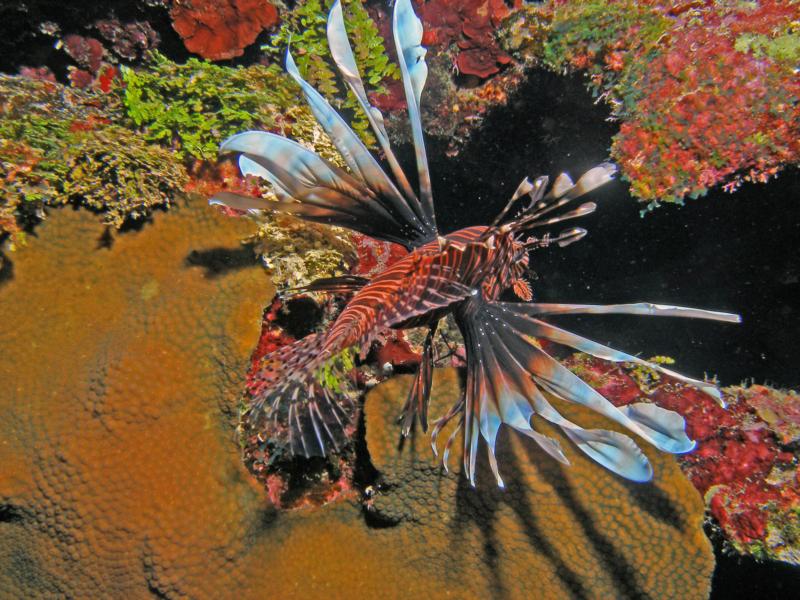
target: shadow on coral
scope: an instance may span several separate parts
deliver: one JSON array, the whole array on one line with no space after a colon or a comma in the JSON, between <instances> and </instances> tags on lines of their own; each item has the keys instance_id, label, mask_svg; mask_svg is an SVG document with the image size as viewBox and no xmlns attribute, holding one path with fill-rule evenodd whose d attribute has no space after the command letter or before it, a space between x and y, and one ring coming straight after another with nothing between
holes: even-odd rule
<instances>
[{"instance_id":1,"label":"shadow on coral","mask_svg":"<svg viewBox=\"0 0 800 600\"><path fill-rule=\"evenodd\" d=\"M596 527L593 518L576 496L572 487L566 478L556 476L553 470L542 470L542 476L558 492L561 502L570 510L596 550L605 569L616 582L619 589L628 591L631 597L644 598L648 596L633 576L636 571L636 566L632 564L621 554L615 549L614 545L604 533ZM526 444L526 449L531 460L535 459L535 455L542 455L534 450L530 444ZM648 507L646 512L653 514L652 509ZM663 520L662 516L657 517Z\"/></svg>"},{"instance_id":2,"label":"shadow on coral","mask_svg":"<svg viewBox=\"0 0 800 600\"><path fill-rule=\"evenodd\" d=\"M215 278L237 270L251 267L257 264L256 258L251 248L244 246L238 248L215 248L204 250L192 250L185 258L184 265L188 267L198 266L204 269L206 278Z\"/></svg>"},{"instance_id":3,"label":"shadow on coral","mask_svg":"<svg viewBox=\"0 0 800 600\"><path fill-rule=\"evenodd\" d=\"M673 501L664 491L653 485L647 484L638 484L634 482L626 482L625 484L631 497L641 509L665 524L677 530L683 530L689 526L685 519L685 515L681 513L675 505Z\"/></svg>"},{"instance_id":4,"label":"shadow on coral","mask_svg":"<svg viewBox=\"0 0 800 600\"><path fill-rule=\"evenodd\" d=\"M23 517L18 508L12 505L8 504L0 505L0 523L12 523L16 522L21 521Z\"/></svg>"},{"instance_id":5,"label":"shadow on coral","mask_svg":"<svg viewBox=\"0 0 800 600\"><path fill-rule=\"evenodd\" d=\"M12 280L14 275L14 269L12 261L6 253L0 251L0 286Z\"/></svg>"},{"instance_id":6,"label":"shadow on coral","mask_svg":"<svg viewBox=\"0 0 800 600\"><path fill-rule=\"evenodd\" d=\"M527 484L521 474L516 454L509 451L509 440L504 430L498 437L497 448L506 455L507 459L503 466L503 476L508 489L504 490L491 486L471 487L462 468L459 474L455 508L458 518L454 521L454 525L463 520L472 520L484 537L483 544L484 560L489 567L494 580L492 588L498 590L495 598L505 598L507 594L503 579L499 576L498 561L499 552L496 527L498 508L503 504L508 506L521 521L526 538L532 550L543 555L554 565L558 577L578 600L588 599L590 594L581 581L579 576L563 559L549 542L539 526L535 510L526 494L512 494L511 489L524 489ZM486 463L486 456L482 453L478 457L477 477L482 481L493 481L493 476ZM458 528L453 528L453 535L458 536ZM532 464L541 457L536 455L532 459ZM473 518L476 514L481 515L479 519Z\"/></svg>"}]
</instances>

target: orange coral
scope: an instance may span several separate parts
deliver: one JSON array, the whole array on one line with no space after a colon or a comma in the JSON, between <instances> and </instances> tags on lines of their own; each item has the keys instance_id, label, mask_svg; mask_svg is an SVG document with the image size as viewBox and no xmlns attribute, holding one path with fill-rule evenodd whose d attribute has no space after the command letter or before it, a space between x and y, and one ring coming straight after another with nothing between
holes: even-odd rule
<instances>
[{"instance_id":1,"label":"orange coral","mask_svg":"<svg viewBox=\"0 0 800 600\"><path fill-rule=\"evenodd\" d=\"M373 517L405 529L407 547L421 566L454 575L453 597L486 597L500 590L507 597L561 598L566 597L707 597L714 563L711 548L702 531L703 506L701 498L683 475L672 457L647 450L657 476L652 484L633 484L612 475L565 445L572 467L564 467L518 436L500 436L498 459L508 489L497 490L487 464L479 465L478 488L473 490L460 472L458 439L449 465L457 472L443 477L429 449L427 436L410 437L398 451L397 415L411 379L405 376L381 385L368 396L365 408L367 444L372 461L383 477L385 490L370 500ZM430 414L443 414L459 395L456 371L436 372ZM585 412L578 418L591 421L588 426L609 427L599 416ZM440 435L440 445L448 438L449 430ZM562 406L569 413L577 412L574 407Z\"/></svg>"},{"instance_id":2,"label":"orange coral","mask_svg":"<svg viewBox=\"0 0 800 600\"><path fill-rule=\"evenodd\" d=\"M6 597L60 596L73 597L142 597L157 589L169 597L179 589L202 590L208 572L222 572L234 554L243 552L244 540L262 527L264 503L258 491L250 488L223 411L236 402L251 350L258 337L261 303L269 290L260 267L228 269L225 259L239 256L239 241L253 225L219 216L199 201L158 217L140 233L118 237L110 248L100 248L102 229L90 214L59 211L43 224L43 234L17 255L13 280L0 287L0 313L14 327L0 329L0 345L3 349L0 439L0 594Z\"/></svg>"},{"instance_id":3,"label":"orange coral","mask_svg":"<svg viewBox=\"0 0 800 600\"><path fill-rule=\"evenodd\" d=\"M0 285L0 315L13 326L1 328L0 468L0 594L7 597L170 597L213 598L366 597L402 589L406 597L485 597L507 591L509 597L557 597L565 591L588 597L621 597L643 590L654 596L704 597L713 560L699 526L703 503L667 457L651 456L657 473L656 486L629 485L575 456L575 467L566 471L537 454L516 460L518 471L504 494L489 484L475 492L433 468L425 439L409 440L423 453L409 464L407 455L395 456L396 415L409 378L381 386L368 397L367 419L370 453L386 479L398 486L371 499L373 516L397 515L395 527L374 528L356 501L341 501L321 508L277 513L241 465L232 424L250 353L258 338L261 307L271 294L260 269L248 266L250 251L240 252L238 241L247 233L248 221L222 218L196 200L157 217L141 231L117 237L110 248L98 244L103 228L86 212L56 211L16 259L13 279ZM436 376L438 413L454 393L455 377L450 371ZM503 452L517 454L522 446L502 444Z\"/></svg>"}]
</instances>

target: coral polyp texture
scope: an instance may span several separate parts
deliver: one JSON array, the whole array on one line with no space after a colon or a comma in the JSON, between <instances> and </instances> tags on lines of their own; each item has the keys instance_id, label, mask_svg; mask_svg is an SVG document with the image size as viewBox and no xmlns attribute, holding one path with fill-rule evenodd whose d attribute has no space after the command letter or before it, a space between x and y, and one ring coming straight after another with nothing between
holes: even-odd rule
<instances>
[{"instance_id":1,"label":"coral polyp texture","mask_svg":"<svg viewBox=\"0 0 800 600\"><path fill-rule=\"evenodd\" d=\"M15 278L0 285L0 311L15 327L0 329L0 346L3 350L0 438L0 596L19 598L52 597L263 597L265 590L276 597L362 597L402 589L408 596L434 598L488 596L503 588L508 598L560 598L565 590L584 597L655 595L680 589L684 598L704 598L714 560L699 527L703 504L669 458L652 453L658 474L654 488L627 484L577 458L573 469L562 474L554 461L509 460L503 464L517 474L505 495L490 486L476 494L454 475L440 479L425 442L412 438L421 455L396 454L396 400L410 382L404 378L379 389L368 399L368 445L374 461L395 488L367 501L371 517L395 516L395 526L374 527L353 498L303 511L277 512L242 467L235 442L234 415L253 347L258 339L261 302L271 294L263 274L238 247L250 223L216 216L201 199L182 203L135 234L120 237L110 249L97 246L103 227L85 212L60 211L47 220L15 263ZM441 411L458 390L454 374L437 375L434 411ZM517 444L503 449L515 457L526 450ZM225 258L244 257L233 269Z\"/></svg>"},{"instance_id":2,"label":"coral polyp texture","mask_svg":"<svg viewBox=\"0 0 800 600\"><path fill-rule=\"evenodd\" d=\"M682 475L673 458L647 450L657 474L652 485L636 486L599 469L576 452L569 452L570 468L552 461L526 439L501 434L498 452L507 489L502 491L490 486L471 488L462 474L457 455L450 458L454 473L444 474L431 454L429 439L418 432L399 444L397 400L406 396L411 377L397 377L369 392L365 406L366 439L370 458L380 474L375 492L367 501L367 512L377 524L392 525L404 541L403 547L414 550L420 569L431 569L451 580L452 597L484 597L487 593L509 598L622 597L707 597L714 562L709 542L701 533L702 505L699 495ZM443 414L460 394L457 372L451 369L435 372L430 414ZM488 461L479 460L480 481L491 479ZM608 426L598 417L580 412L580 418L589 417L590 426ZM440 451L450 432L447 428L439 438Z\"/></svg>"},{"instance_id":3,"label":"coral polyp texture","mask_svg":"<svg viewBox=\"0 0 800 600\"><path fill-rule=\"evenodd\" d=\"M800 53L800 4L795 0L721 3L664 1L594 0L587 2L557 0L544 6L529 6L510 19L505 33L507 47L519 57L560 72L584 71L594 92L608 101L622 125L613 142L612 157L618 162L633 194L651 208L662 202L678 202L702 195L716 185L733 192L743 181L766 181L785 166L800 164L800 80L796 71Z\"/></svg>"},{"instance_id":4,"label":"coral polyp texture","mask_svg":"<svg viewBox=\"0 0 800 600\"><path fill-rule=\"evenodd\" d=\"M743 554L750 554L759 559L771 559L800 565L800 453L797 448L800 437L800 400L795 392L786 392L759 385L727 387L723 391L728 407L724 409L697 391L647 369L614 366L583 355L576 355L566 363L619 406L646 398L661 406L678 412L686 418L688 435L697 442L697 449L678 458L681 468L704 497L717 531L730 547Z\"/></svg>"},{"instance_id":5,"label":"coral polyp texture","mask_svg":"<svg viewBox=\"0 0 800 600\"><path fill-rule=\"evenodd\" d=\"M278 22L278 12L274 5L266 0L173 0L170 13L174 28L181 37L188 50L210 60L230 59L242 55L246 47L253 43L261 32L270 28Z\"/></svg>"}]
</instances>

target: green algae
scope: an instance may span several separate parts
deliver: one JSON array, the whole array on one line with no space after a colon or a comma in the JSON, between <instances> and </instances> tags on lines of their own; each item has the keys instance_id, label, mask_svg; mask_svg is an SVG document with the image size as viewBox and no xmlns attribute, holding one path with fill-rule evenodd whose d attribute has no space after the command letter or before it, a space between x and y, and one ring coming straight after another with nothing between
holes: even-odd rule
<instances>
[{"instance_id":1,"label":"green algae","mask_svg":"<svg viewBox=\"0 0 800 600\"><path fill-rule=\"evenodd\" d=\"M24 243L24 230L31 227L44 217L46 208L72 203L103 213L104 222L119 229L126 220L147 217L155 208L168 205L173 197L181 192L188 179L185 169L178 159L166 149L147 142L134 132L115 123L122 115L118 100L114 96L66 87L56 83L1 75L0 83L0 179L2 194L0 201L0 232L11 236L11 250Z\"/></svg>"},{"instance_id":2,"label":"green algae","mask_svg":"<svg viewBox=\"0 0 800 600\"><path fill-rule=\"evenodd\" d=\"M282 61L287 48L291 48L300 73L337 108L354 112L351 126L368 145L374 146L376 141L369 128L369 122L361 110L355 97L349 89L338 83L328 46L326 35L327 14L334 0L309 0L282 15L282 23L279 29L262 48L277 60ZM398 66L389 61L384 41L377 27L360 0L344 0L343 7L345 24L352 45L355 58L365 82L372 86L375 93L386 93L382 84L388 79L399 79Z\"/></svg>"},{"instance_id":3,"label":"green algae","mask_svg":"<svg viewBox=\"0 0 800 600\"><path fill-rule=\"evenodd\" d=\"M220 141L231 135L247 129L281 129L284 121L283 113L298 102L300 88L275 65L259 65L231 68L192 58L184 64L175 63L157 52L152 52L146 69L123 68L125 87L122 96L126 113L136 127L140 128L145 139L171 147L180 158L192 157L203 160L215 160Z\"/></svg>"}]
</instances>

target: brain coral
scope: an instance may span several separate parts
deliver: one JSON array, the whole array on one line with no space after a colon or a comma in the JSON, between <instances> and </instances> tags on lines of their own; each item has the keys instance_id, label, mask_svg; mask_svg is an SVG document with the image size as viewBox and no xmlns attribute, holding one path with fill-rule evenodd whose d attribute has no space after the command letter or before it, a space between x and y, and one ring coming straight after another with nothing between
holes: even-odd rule
<instances>
[{"instance_id":1,"label":"brain coral","mask_svg":"<svg viewBox=\"0 0 800 600\"><path fill-rule=\"evenodd\" d=\"M483 465L474 491L460 472L458 440L449 464L457 471L444 477L431 457L427 436L411 437L400 449L396 421L401 399L405 397L410 380L407 376L383 384L368 396L365 410L367 442L372 462L382 475L384 489L371 502L371 514L384 522L395 523L424 569L451 577L455 597L483 597L493 594L512 598L541 597L546 598L707 597L714 562L710 546L702 531L703 508L701 499L671 457L646 450L656 472L653 485L641 485L621 480L563 444L573 466L563 467L517 436L503 435L498 460L508 489L496 489L487 463ZM443 414L459 393L455 370L436 373L430 414ZM582 413L577 420L587 427L601 426L601 418ZM447 429L440 436L441 444L449 437Z\"/></svg>"},{"instance_id":2,"label":"brain coral","mask_svg":"<svg viewBox=\"0 0 800 600\"><path fill-rule=\"evenodd\" d=\"M242 467L232 424L250 353L258 338L261 307L271 294L261 270L250 267L251 253L239 247L247 222L219 217L198 201L180 204L139 231L118 237L110 248L99 243L103 229L88 213L60 210L50 217L16 260L12 279L0 285L0 382L0 598L72 597L255 598L395 596L401 588L405 597L531 596L619 597L644 592L654 596L705 597L713 561L699 527L703 504L669 459L652 455L658 478L654 487L625 484L576 457L573 470L563 472L548 460L515 458L522 446L503 446L510 489L503 495L490 485L474 492L452 477L439 478L420 439L421 458L395 457L395 418L408 378L379 387L367 400L367 426L372 457L391 486L372 500L371 519L365 519L359 502L341 501L318 509L276 512ZM453 395L454 376L436 375L440 395L435 411Z\"/></svg>"}]
</instances>

